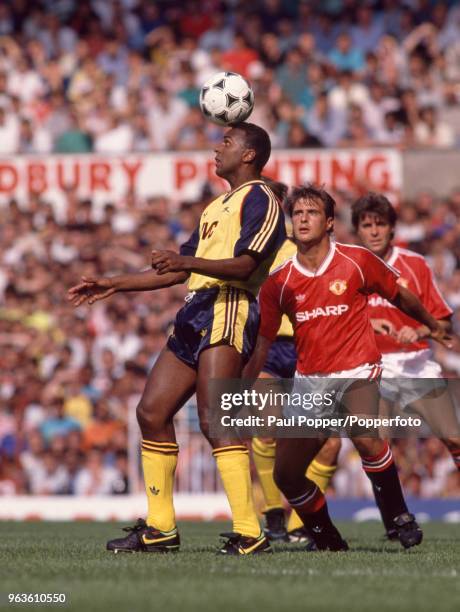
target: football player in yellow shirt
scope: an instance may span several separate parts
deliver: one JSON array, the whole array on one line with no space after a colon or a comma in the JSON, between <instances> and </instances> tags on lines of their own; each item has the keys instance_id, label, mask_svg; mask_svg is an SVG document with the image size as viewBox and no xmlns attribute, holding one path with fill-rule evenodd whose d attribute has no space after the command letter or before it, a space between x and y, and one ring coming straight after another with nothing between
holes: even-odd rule
<instances>
[{"instance_id":1,"label":"football player in yellow shirt","mask_svg":"<svg viewBox=\"0 0 460 612\"><path fill-rule=\"evenodd\" d=\"M254 348L259 324L259 314L256 296L286 235L283 214L273 193L261 178L261 171L269 159L271 148L269 136L262 128L250 123L241 123L226 131L222 142L215 148L216 174L229 182L231 190L215 199L202 213L199 225L178 253L152 250L152 270L140 273L98 278L83 278L82 282L69 290L69 299L77 306L86 301L90 304L120 291L155 290L187 281L190 293L183 308L177 314L173 332L150 373L136 414L142 435L142 460L148 505L147 519L138 521L126 537L109 541L106 548L114 552L165 552L179 549L180 544L173 503L173 486L178 452L173 421L174 416L195 391L201 430L210 442L230 505L233 519L233 531L224 535L226 540L221 549L222 554L241 555L270 551L270 545L260 527L253 503L248 450L238 439L211 439L209 433L210 392L208 383L212 379L239 378Z\"/></svg>"}]
</instances>

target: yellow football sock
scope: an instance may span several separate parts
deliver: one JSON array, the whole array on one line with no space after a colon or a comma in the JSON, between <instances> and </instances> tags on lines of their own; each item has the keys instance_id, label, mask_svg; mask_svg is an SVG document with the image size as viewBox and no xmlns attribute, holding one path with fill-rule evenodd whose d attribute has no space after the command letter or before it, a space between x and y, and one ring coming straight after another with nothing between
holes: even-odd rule
<instances>
[{"instance_id":1,"label":"yellow football sock","mask_svg":"<svg viewBox=\"0 0 460 612\"><path fill-rule=\"evenodd\" d=\"M258 438L253 438L252 443L253 458L256 469L264 497L265 505L264 512L274 508L279 508L283 507L281 494L275 483L273 475L275 460L276 442L267 443Z\"/></svg>"},{"instance_id":2,"label":"yellow football sock","mask_svg":"<svg viewBox=\"0 0 460 612\"><path fill-rule=\"evenodd\" d=\"M308 468L306 474L307 478L313 481L319 488L324 495L328 487L333 476L337 469L337 465L333 465L331 466L322 464L315 459L313 459Z\"/></svg>"},{"instance_id":3,"label":"yellow football sock","mask_svg":"<svg viewBox=\"0 0 460 612\"><path fill-rule=\"evenodd\" d=\"M299 529L303 527L303 522L300 518L296 511L293 508L289 517L287 525L287 529L288 533L297 529Z\"/></svg>"},{"instance_id":4,"label":"yellow football sock","mask_svg":"<svg viewBox=\"0 0 460 612\"><path fill-rule=\"evenodd\" d=\"M329 466L320 463L314 459L310 464L305 475L316 484L320 489L324 494L337 468L337 465ZM288 520L287 528L288 532L303 527L303 522L295 511L293 509Z\"/></svg>"},{"instance_id":5,"label":"yellow football sock","mask_svg":"<svg viewBox=\"0 0 460 612\"><path fill-rule=\"evenodd\" d=\"M249 537L258 537L261 532L253 501L249 461L249 453L246 447L242 445L236 445L214 449L213 454L216 460L217 465L231 509L233 522L233 531L237 532Z\"/></svg>"},{"instance_id":6,"label":"yellow football sock","mask_svg":"<svg viewBox=\"0 0 460 612\"><path fill-rule=\"evenodd\" d=\"M176 468L179 448L176 443L168 442L158 442L146 440L142 440L142 462L145 486L148 502L148 509L147 524L165 532L172 530L175 526L175 513L173 503L173 496L174 476Z\"/></svg>"}]
</instances>

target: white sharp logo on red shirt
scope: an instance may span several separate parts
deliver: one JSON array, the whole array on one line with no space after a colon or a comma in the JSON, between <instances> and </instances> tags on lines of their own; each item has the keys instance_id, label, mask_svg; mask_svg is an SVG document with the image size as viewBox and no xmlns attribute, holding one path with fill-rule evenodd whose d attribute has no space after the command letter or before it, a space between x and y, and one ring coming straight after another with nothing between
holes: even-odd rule
<instances>
[{"instance_id":1,"label":"white sharp logo on red shirt","mask_svg":"<svg viewBox=\"0 0 460 612\"><path fill-rule=\"evenodd\" d=\"M311 320L309 319L314 319L318 317L339 316L343 314L349 310L349 306L346 304L341 304L337 305L330 305L323 307L318 307L310 311L296 312L295 315L297 322L303 322Z\"/></svg>"},{"instance_id":2,"label":"white sharp logo on red shirt","mask_svg":"<svg viewBox=\"0 0 460 612\"><path fill-rule=\"evenodd\" d=\"M368 303L370 307L381 307L392 308L396 308L396 307L384 298L382 296L374 295L369 298Z\"/></svg>"}]
</instances>

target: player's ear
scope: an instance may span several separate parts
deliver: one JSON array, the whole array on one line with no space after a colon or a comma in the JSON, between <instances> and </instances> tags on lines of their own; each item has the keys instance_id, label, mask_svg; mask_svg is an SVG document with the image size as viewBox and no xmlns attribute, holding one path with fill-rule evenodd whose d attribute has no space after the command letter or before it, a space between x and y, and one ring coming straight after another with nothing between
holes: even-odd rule
<instances>
[{"instance_id":1,"label":"player's ear","mask_svg":"<svg viewBox=\"0 0 460 612\"><path fill-rule=\"evenodd\" d=\"M246 163L252 163L254 160L256 155L256 151L253 149L245 149L243 155L242 160Z\"/></svg>"},{"instance_id":2,"label":"player's ear","mask_svg":"<svg viewBox=\"0 0 460 612\"><path fill-rule=\"evenodd\" d=\"M332 232L334 228L334 219L333 217L329 217L326 221L326 228L328 233Z\"/></svg>"}]
</instances>

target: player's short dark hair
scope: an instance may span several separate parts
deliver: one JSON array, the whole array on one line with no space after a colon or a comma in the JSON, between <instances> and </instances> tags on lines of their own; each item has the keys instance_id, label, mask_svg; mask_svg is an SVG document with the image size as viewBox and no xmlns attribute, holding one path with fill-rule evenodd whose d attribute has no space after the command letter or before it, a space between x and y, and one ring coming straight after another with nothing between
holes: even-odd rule
<instances>
[{"instance_id":1,"label":"player's short dark hair","mask_svg":"<svg viewBox=\"0 0 460 612\"><path fill-rule=\"evenodd\" d=\"M295 203L300 199L311 200L318 202L319 201L323 203L326 218L330 218L334 219L335 215L335 201L331 195L321 186L314 185L313 183L307 183L309 184L293 187L286 201L285 210L291 218Z\"/></svg>"},{"instance_id":2,"label":"player's short dark hair","mask_svg":"<svg viewBox=\"0 0 460 612\"><path fill-rule=\"evenodd\" d=\"M266 176L261 175L261 178L267 185L271 190L280 203L283 202L288 192L288 188L286 184L279 181L276 181Z\"/></svg>"},{"instance_id":3,"label":"player's short dark hair","mask_svg":"<svg viewBox=\"0 0 460 612\"><path fill-rule=\"evenodd\" d=\"M396 211L388 199L384 195L373 192L370 192L354 202L351 208L352 216L352 224L355 231L356 231L362 218L367 214L373 214L377 215L388 222L391 227L395 226L397 219L397 215Z\"/></svg>"},{"instance_id":4,"label":"player's short dark hair","mask_svg":"<svg viewBox=\"0 0 460 612\"><path fill-rule=\"evenodd\" d=\"M254 164L258 171L261 171L268 161L271 153L271 142L268 133L262 128L254 124L246 122L242 122L232 126L233 128L242 131L245 135L245 143L246 147L255 150Z\"/></svg>"}]
</instances>

